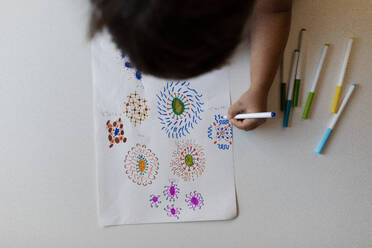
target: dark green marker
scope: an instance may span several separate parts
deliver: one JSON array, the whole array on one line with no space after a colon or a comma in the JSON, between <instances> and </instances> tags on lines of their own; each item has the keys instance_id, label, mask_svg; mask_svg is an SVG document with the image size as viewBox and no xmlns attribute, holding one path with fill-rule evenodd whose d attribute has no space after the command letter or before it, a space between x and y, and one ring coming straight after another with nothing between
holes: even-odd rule
<instances>
[{"instance_id":1,"label":"dark green marker","mask_svg":"<svg viewBox=\"0 0 372 248\"><path fill-rule=\"evenodd\" d=\"M286 83L284 81L284 55L281 60L280 67L280 110L283 111L285 110L286 102L286 94L287 90L286 87Z\"/></svg>"}]
</instances>

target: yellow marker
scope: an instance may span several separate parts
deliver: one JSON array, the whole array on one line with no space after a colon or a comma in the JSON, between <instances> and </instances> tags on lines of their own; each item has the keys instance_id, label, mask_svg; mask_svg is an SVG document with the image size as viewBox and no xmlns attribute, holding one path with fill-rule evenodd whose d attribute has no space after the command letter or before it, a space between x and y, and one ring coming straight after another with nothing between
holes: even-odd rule
<instances>
[{"instance_id":1,"label":"yellow marker","mask_svg":"<svg viewBox=\"0 0 372 248\"><path fill-rule=\"evenodd\" d=\"M350 37L349 39L345 53L344 61L343 62L340 76L338 84L337 83L336 93L333 101L332 108L331 112L335 114L337 113L338 109L338 105L340 98L342 90L342 87L344 80L349 59L351 52L352 45L354 40L354 37Z\"/></svg>"},{"instance_id":2,"label":"yellow marker","mask_svg":"<svg viewBox=\"0 0 372 248\"><path fill-rule=\"evenodd\" d=\"M336 114L338 109L338 105L341 95L342 90L342 86L337 86L336 88L336 92L334 98L332 106L332 113Z\"/></svg>"}]
</instances>

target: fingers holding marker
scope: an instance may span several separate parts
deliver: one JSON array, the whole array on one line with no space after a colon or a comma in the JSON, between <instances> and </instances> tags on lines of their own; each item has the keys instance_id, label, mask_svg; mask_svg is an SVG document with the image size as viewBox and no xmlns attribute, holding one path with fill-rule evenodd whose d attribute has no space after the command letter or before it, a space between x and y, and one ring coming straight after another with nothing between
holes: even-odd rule
<instances>
[{"instance_id":1,"label":"fingers holding marker","mask_svg":"<svg viewBox=\"0 0 372 248\"><path fill-rule=\"evenodd\" d=\"M234 116L235 117L229 119L232 124L238 128L247 131L257 128L257 127L265 122L267 118L273 118L277 115L273 112L252 113L243 114L233 115L234 111L229 111L230 116ZM228 119L228 116L224 116L224 118Z\"/></svg>"},{"instance_id":2,"label":"fingers holding marker","mask_svg":"<svg viewBox=\"0 0 372 248\"><path fill-rule=\"evenodd\" d=\"M226 116L224 116L224 118L230 120L231 122L231 118L232 119L237 115L243 112L245 109L244 104L239 101L236 102L232 105L230 107L228 111L228 115Z\"/></svg>"}]
</instances>

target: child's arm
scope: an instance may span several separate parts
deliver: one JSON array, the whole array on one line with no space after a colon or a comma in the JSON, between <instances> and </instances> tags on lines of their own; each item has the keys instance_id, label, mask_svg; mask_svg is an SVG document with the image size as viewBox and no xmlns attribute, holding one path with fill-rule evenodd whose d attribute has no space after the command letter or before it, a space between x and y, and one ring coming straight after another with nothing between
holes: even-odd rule
<instances>
[{"instance_id":1,"label":"child's arm","mask_svg":"<svg viewBox=\"0 0 372 248\"><path fill-rule=\"evenodd\" d=\"M262 112L266 112L268 93L274 78L287 41L290 25L292 0L257 0L252 16L250 28L251 64L251 87L240 97L238 101L229 108L228 117L235 126L246 131L254 129L263 123L265 119L254 119L236 120L231 118L239 113Z\"/></svg>"}]
</instances>

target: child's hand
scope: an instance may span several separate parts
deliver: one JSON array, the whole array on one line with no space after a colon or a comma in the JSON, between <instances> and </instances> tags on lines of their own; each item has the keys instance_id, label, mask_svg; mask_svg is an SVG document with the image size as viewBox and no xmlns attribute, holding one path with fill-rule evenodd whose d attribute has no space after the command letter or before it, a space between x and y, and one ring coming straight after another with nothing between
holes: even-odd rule
<instances>
[{"instance_id":1,"label":"child's hand","mask_svg":"<svg viewBox=\"0 0 372 248\"><path fill-rule=\"evenodd\" d=\"M247 131L252 130L263 124L265 121L265 119L249 119L239 120L232 118L238 114L247 113L266 112L267 102L267 92L262 91L258 90L249 89L248 91L244 92L242 96L238 100L238 101L229 107L228 114L228 118L233 125L240 129Z\"/></svg>"}]
</instances>

